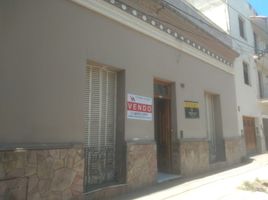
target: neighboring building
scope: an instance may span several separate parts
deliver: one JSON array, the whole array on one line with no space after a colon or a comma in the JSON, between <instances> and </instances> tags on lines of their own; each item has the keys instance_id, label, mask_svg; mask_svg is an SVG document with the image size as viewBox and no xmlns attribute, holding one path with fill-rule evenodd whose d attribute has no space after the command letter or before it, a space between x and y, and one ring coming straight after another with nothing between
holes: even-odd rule
<instances>
[{"instance_id":1,"label":"neighboring building","mask_svg":"<svg viewBox=\"0 0 268 200\"><path fill-rule=\"evenodd\" d=\"M259 87L258 72L254 58L255 53L253 28L250 19L251 16L255 15L255 12L252 7L248 4L246 0L225 0L227 1L219 0L186 0L203 13L207 17L220 27L233 38L233 47L240 55L234 62L236 89L237 104L239 128L242 137L244 137L246 150L247 154L258 153L263 153L266 149L263 131L262 116L262 110L259 105Z\"/></svg>"},{"instance_id":2,"label":"neighboring building","mask_svg":"<svg viewBox=\"0 0 268 200\"><path fill-rule=\"evenodd\" d=\"M0 179L0 198L15 199L79 199L83 197L105 199L118 193L136 189L155 183L160 175L175 175L190 176L240 162L244 155L238 123L233 63L238 53L232 49L232 42L229 35L216 31L213 24L207 25L203 23L205 19L192 8L181 2L176 9L166 2L130 0L119 1L115 0L96 1L92 0L55 1L51 0L2 0L0 4L0 85L1 90L0 113ZM250 67L252 61L245 59ZM191 18L188 14L195 15L195 19ZM246 109L240 104L241 110Z\"/></svg>"},{"instance_id":3,"label":"neighboring building","mask_svg":"<svg viewBox=\"0 0 268 200\"><path fill-rule=\"evenodd\" d=\"M266 151L268 148L268 100L268 46L268 17L264 16L259 16L256 14L250 17L250 18L254 32L255 57L255 60L257 67L259 86L258 96L259 100L259 104L262 114L263 130L265 141L264 139L266 146Z\"/></svg>"}]
</instances>

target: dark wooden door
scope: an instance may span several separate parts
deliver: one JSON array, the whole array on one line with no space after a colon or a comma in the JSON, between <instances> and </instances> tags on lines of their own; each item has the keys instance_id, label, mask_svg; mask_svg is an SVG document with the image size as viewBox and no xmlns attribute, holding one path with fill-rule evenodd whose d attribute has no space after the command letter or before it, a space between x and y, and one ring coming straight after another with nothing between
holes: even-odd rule
<instances>
[{"instance_id":1,"label":"dark wooden door","mask_svg":"<svg viewBox=\"0 0 268 200\"><path fill-rule=\"evenodd\" d=\"M157 159L158 171L165 172L171 172L172 165L171 138L171 101L172 100L168 99L155 98L154 100L155 106L155 137L157 144Z\"/></svg>"},{"instance_id":2,"label":"dark wooden door","mask_svg":"<svg viewBox=\"0 0 268 200\"><path fill-rule=\"evenodd\" d=\"M245 138L246 148L248 153L254 153L256 150L256 141L255 124L255 119L250 117L243 117L244 134Z\"/></svg>"}]
</instances>

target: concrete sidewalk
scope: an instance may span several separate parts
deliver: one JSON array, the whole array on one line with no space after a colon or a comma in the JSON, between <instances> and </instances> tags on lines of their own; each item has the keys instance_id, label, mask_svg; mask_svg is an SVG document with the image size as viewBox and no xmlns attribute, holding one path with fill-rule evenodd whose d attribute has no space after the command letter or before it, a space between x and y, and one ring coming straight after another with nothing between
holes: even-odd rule
<instances>
[{"instance_id":1,"label":"concrete sidewalk","mask_svg":"<svg viewBox=\"0 0 268 200\"><path fill-rule=\"evenodd\" d=\"M157 200L161 200L165 199L170 200L193 200L197 199L216 200L268 200L268 194L261 192L256 192L244 191L237 188L247 181L253 181L257 178L261 180L268 180L268 154L263 154L251 158L251 162L247 164L235 168L211 175L208 175L204 177L196 177L195 179L189 180L184 179L173 181L168 182L156 185L145 190L129 194L128 194L115 199L120 200L127 200L131 199L142 200L146 200L150 199Z\"/></svg>"}]
</instances>

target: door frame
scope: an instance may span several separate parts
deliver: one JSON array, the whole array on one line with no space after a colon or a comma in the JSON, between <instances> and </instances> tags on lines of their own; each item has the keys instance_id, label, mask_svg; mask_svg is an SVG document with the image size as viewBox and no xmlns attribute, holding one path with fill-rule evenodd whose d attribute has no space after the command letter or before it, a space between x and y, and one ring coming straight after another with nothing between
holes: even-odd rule
<instances>
[{"instance_id":1,"label":"door frame","mask_svg":"<svg viewBox=\"0 0 268 200\"><path fill-rule=\"evenodd\" d=\"M264 124L267 124L265 122L266 120L268 124L268 118L266 117L262 117L262 122L263 126L262 124L263 129L263 133L265 140L265 146L267 152L268 150L268 127Z\"/></svg>"},{"instance_id":2,"label":"door frame","mask_svg":"<svg viewBox=\"0 0 268 200\"><path fill-rule=\"evenodd\" d=\"M206 118L207 136L209 144L209 159L210 163L213 163L226 160L224 136L223 135L222 119L221 102L220 96L221 95L205 91L205 104Z\"/></svg>"},{"instance_id":3,"label":"door frame","mask_svg":"<svg viewBox=\"0 0 268 200\"><path fill-rule=\"evenodd\" d=\"M174 84L174 82L168 81L164 81L160 79L154 79L154 106L156 106L156 99L161 99L165 101L169 101L168 104L170 104L166 106L170 107L165 109L169 109L169 121L168 125L170 128L169 142L169 146L168 148L170 153L169 158L169 162L168 166L169 166L167 170L163 171L164 172L171 173L173 170L173 146L172 144L174 139L172 134L174 129L173 117L172 110L172 105L174 97L172 85ZM157 94L155 89L155 85L160 85L167 86L167 95L163 95ZM157 134L156 130L154 132L156 143L157 146L158 144L156 134ZM158 146L157 147L157 164L159 161L159 159L161 159L158 155ZM156 116L155 118L156 112L154 115L154 123L156 123ZM156 129L156 125L155 128Z\"/></svg>"},{"instance_id":4,"label":"door frame","mask_svg":"<svg viewBox=\"0 0 268 200\"><path fill-rule=\"evenodd\" d=\"M243 124L244 135L245 141L245 145L247 153L248 154L253 154L257 152L257 143L256 128L256 122L255 117L249 116L242 116ZM246 143L249 141L246 139L251 139L247 137L250 135L247 135L245 128L245 124L244 120L246 119L251 120L254 122L254 132L253 137L254 135L254 141L255 139L254 144L255 148L249 148L247 147L251 144ZM252 142L251 140L250 142Z\"/></svg>"}]
</instances>

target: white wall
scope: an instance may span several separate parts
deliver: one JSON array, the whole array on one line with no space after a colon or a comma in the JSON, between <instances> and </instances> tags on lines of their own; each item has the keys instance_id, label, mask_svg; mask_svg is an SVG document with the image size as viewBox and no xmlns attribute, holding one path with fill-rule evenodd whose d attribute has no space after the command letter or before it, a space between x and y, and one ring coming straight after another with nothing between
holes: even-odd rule
<instances>
[{"instance_id":1,"label":"white wall","mask_svg":"<svg viewBox=\"0 0 268 200\"><path fill-rule=\"evenodd\" d=\"M215 23L225 31L225 32L229 33L230 30L229 25L229 21L228 12L226 4L223 4L223 3L214 9L212 9L204 11L204 13L207 17L211 19L212 18L214 19L214 23Z\"/></svg>"},{"instance_id":2,"label":"white wall","mask_svg":"<svg viewBox=\"0 0 268 200\"><path fill-rule=\"evenodd\" d=\"M228 33L229 33L230 29L229 24L229 17L227 5L221 0L185 0L189 3L192 4L195 8L201 12L209 19L223 30Z\"/></svg>"},{"instance_id":3,"label":"white wall","mask_svg":"<svg viewBox=\"0 0 268 200\"><path fill-rule=\"evenodd\" d=\"M239 118L239 127L241 131L243 128L242 116L260 117L261 112L258 106L257 100L259 91L258 84L258 77L256 65L253 58L254 52L254 42L253 29L251 24L248 18L254 14L245 0L228 0L229 7L230 27L230 33L235 39L233 43L235 49L240 53L240 57L236 59L234 66L235 68L236 89L237 99L238 106L240 107ZM244 83L243 67L242 62L244 61L249 64L250 87ZM244 21L244 25L245 39L240 36L238 17L241 17Z\"/></svg>"},{"instance_id":4,"label":"white wall","mask_svg":"<svg viewBox=\"0 0 268 200\"><path fill-rule=\"evenodd\" d=\"M268 99L268 55L267 53L263 55L263 56L256 60L257 62L257 66L258 70L262 73L263 93L263 98ZM268 44L268 40L267 39L262 37L262 34L259 34L256 30L257 38L257 45L259 50L262 50L266 49L266 44Z\"/></svg>"},{"instance_id":5,"label":"white wall","mask_svg":"<svg viewBox=\"0 0 268 200\"><path fill-rule=\"evenodd\" d=\"M223 29L229 33L233 38L233 48L241 55L234 61L235 78L236 92L237 106L238 118L238 122L240 133L242 133L243 125L242 116L249 116L257 118L261 117L261 110L257 101L257 99L259 92L258 74L256 65L253 58L254 52L254 41L253 30L249 17L253 15L254 11L250 8L246 0L227 0L226 5L222 0L222 5L216 0L207 1L201 0L186 0L195 6L205 15L211 20L218 25ZM250 87L244 83L243 65L243 61L249 64ZM244 19L244 25L245 39L240 36L238 16Z\"/></svg>"}]
</instances>

